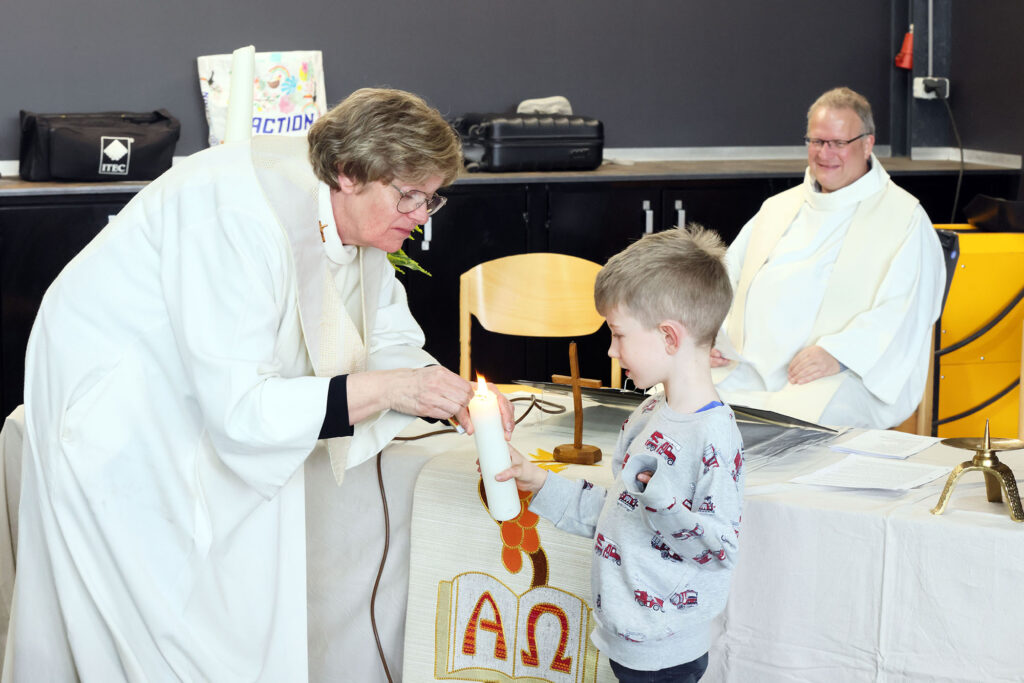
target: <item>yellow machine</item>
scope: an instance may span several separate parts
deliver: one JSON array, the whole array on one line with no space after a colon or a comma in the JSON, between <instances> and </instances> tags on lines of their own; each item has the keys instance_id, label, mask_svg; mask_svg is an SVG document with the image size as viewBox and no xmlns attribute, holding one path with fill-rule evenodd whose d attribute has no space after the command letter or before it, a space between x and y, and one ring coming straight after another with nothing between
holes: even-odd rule
<instances>
[{"instance_id":1,"label":"yellow machine","mask_svg":"<svg viewBox=\"0 0 1024 683\"><path fill-rule=\"evenodd\" d=\"M938 380L938 399L934 417L940 421L936 435L943 437L977 436L985 432L985 421L989 419L992 436L1017 437L1019 430L1021 389L1019 385L976 412L951 421L946 421L992 399L1020 379L1022 368L1022 328L1024 324L1024 301L1018 301L1003 318L976 339L937 358L935 369ZM977 333L1010 306L1024 287L1024 234L978 232L969 225L935 225L934 227L958 231L960 254L948 297L940 320L939 339L940 352Z\"/></svg>"}]
</instances>

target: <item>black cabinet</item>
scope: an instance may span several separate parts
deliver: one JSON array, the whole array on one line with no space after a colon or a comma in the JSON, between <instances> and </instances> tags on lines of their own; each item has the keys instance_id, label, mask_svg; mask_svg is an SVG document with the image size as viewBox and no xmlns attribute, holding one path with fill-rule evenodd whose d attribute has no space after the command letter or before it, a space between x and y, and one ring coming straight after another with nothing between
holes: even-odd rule
<instances>
[{"instance_id":1,"label":"black cabinet","mask_svg":"<svg viewBox=\"0 0 1024 683\"><path fill-rule=\"evenodd\" d=\"M550 185L547 193L548 201L546 220L548 231L548 251L575 255L601 264L647 232L652 232L661 225L661 188L658 184L630 185L616 183L582 184Z\"/></svg>"},{"instance_id":2,"label":"black cabinet","mask_svg":"<svg viewBox=\"0 0 1024 683\"><path fill-rule=\"evenodd\" d=\"M661 190L658 184L592 183L571 183L547 186L547 208L545 219L548 237L547 251L574 255L601 264L644 235L657 229L661 224ZM568 341L576 341L581 377L601 380L604 385L610 385L610 361L607 354L611 336L606 326L602 326L597 333L581 338L552 340L544 343L545 367L536 369L529 379L549 380L551 374L570 375Z\"/></svg>"},{"instance_id":3,"label":"black cabinet","mask_svg":"<svg viewBox=\"0 0 1024 683\"><path fill-rule=\"evenodd\" d=\"M964 208L976 195L983 194L993 197L1016 199L1021 180L1020 171L984 172L973 171L960 177L958 173L891 173L892 181L918 198L933 224L966 223L967 219ZM954 201L956 206L954 216Z\"/></svg>"},{"instance_id":4,"label":"black cabinet","mask_svg":"<svg viewBox=\"0 0 1024 683\"><path fill-rule=\"evenodd\" d=\"M127 202L131 195L48 196L41 201L34 198L13 198L0 205L0 342L0 398L3 414L7 415L22 402L24 375L24 356L30 331L44 293L63 268Z\"/></svg>"},{"instance_id":5,"label":"black cabinet","mask_svg":"<svg viewBox=\"0 0 1024 683\"><path fill-rule=\"evenodd\" d=\"M759 178L718 178L663 181L551 184L547 186L547 213L548 251L576 255L601 264L646 234L672 228L683 223L699 223L718 232L726 244L730 243L767 197L795 183L799 179ZM585 377L600 379L607 385L610 380L610 363L607 356L610 334L605 327L597 333L577 342L581 374ZM551 373L568 374L567 343L548 342L546 352L547 364L529 379L547 379Z\"/></svg>"},{"instance_id":6,"label":"black cabinet","mask_svg":"<svg viewBox=\"0 0 1024 683\"><path fill-rule=\"evenodd\" d=\"M430 276L410 270L399 276L405 286L411 311L424 330L426 337L426 349L444 366L455 372L459 371L459 276L480 262L532 250L529 235L529 199L527 188L521 185L497 185L481 187L453 187L443 192L448 199L447 205L424 226L424 233L405 245L405 252L429 272ZM526 353L523 339L502 337L499 345L487 339L500 337L484 332L477 323L472 333L474 366L490 380L503 382L524 377Z\"/></svg>"},{"instance_id":7,"label":"black cabinet","mask_svg":"<svg viewBox=\"0 0 1024 683\"><path fill-rule=\"evenodd\" d=\"M716 230L728 245L767 197L802 182L804 164L800 159L759 165L755 162L657 162L585 173L543 174L485 174L462 179L445 191L449 204L426 225L427 233L406 244L406 251L433 275L409 271L400 277L406 287L411 310L424 329L428 351L454 372L459 367L458 276L480 262L514 254L545 251L575 255L601 264L647 232L668 229L685 220ZM22 401L24 354L29 333L44 291L64 266L143 185L133 184L80 187L13 182L0 179L0 399L5 415ZM948 162L935 163L894 160L885 162L895 182L918 197L934 223L948 222L959 182L957 222L963 222L962 207L978 192L1015 200L1022 175L1016 169L970 168L961 180ZM519 379L549 379L551 374L569 374L568 339L532 339L487 333L473 320L473 368L499 383ZM609 383L608 330L604 328L578 342L582 375ZM524 292L532 285L523 281Z\"/></svg>"},{"instance_id":8,"label":"black cabinet","mask_svg":"<svg viewBox=\"0 0 1024 683\"><path fill-rule=\"evenodd\" d=\"M674 184L663 191L661 196L663 222L661 228L668 228L685 223L695 223L717 232L726 244L730 244L738 234L740 230L759 209L765 199L792 186L797 180L758 178L754 179L729 179L697 180L683 184Z\"/></svg>"}]
</instances>

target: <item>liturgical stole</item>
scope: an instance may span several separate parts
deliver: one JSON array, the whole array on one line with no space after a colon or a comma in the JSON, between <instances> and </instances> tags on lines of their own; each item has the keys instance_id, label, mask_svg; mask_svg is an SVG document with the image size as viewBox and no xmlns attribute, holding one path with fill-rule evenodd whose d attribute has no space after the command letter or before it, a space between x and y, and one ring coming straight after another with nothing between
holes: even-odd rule
<instances>
[{"instance_id":1,"label":"liturgical stole","mask_svg":"<svg viewBox=\"0 0 1024 683\"><path fill-rule=\"evenodd\" d=\"M890 181L882 191L860 202L856 209L828 280L822 301L809 337L802 347L814 344L821 337L840 332L860 313L871 308L893 258L908 235L913 212L919 203L917 199ZM744 341L745 304L751 283L803 206L806 187L801 185L766 200L756 217L734 296L734 303L726 330L736 350L742 354ZM841 374L821 379L804 386L829 385L822 408L835 392L842 380Z\"/></svg>"}]
</instances>

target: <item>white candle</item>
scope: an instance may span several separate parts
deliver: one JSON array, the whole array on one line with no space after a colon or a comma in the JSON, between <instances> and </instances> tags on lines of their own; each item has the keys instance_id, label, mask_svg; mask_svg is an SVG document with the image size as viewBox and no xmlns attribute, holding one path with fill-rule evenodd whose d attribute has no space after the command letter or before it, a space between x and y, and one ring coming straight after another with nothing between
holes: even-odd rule
<instances>
[{"instance_id":1,"label":"white candle","mask_svg":"<svg viewBox=\"0 0 1024 683\"><path fill-rule=\"evenodd\" d=\"M489 509L493 518L498 521L513 519L519 515L521 507L515 480L500 482L494 479L495 475L511 466L508 441L506 442L496 395L489 391L484 380L479 378L477 390L469 405L469 411L473 426L480 470Z\"/></svg>"},{"instance_id":2,"label":"white candle","mask_svg":"<svg viewBox=\"0 0 1024 683\"><path fill-rule=\"evenodd\" d=\"M250 45L233 51L229 94L225 130L224 141L228 142L249 139L251 135L253 102L254 98L254 73L255 51L254 46Z\"/></svg>"}]
</instances>

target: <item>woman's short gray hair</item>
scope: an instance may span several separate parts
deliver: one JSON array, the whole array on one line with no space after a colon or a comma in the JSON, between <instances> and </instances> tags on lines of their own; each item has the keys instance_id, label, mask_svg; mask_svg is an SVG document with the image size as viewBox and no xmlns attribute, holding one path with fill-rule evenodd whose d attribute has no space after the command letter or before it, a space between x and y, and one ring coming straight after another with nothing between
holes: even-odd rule
<instances>
[{"instance_id":1,"label":"woman's short gray hair","mask_svg":"<svg viewBox=\"0 0 1024 683\"><path fill-rule=\"evenodd\" d=\"M808 125L816 109L820 108L835 109L849 109L854 111L862 122L862 133L866 135L875 135L875 125L870 104L864 96L846 87L838 87L824 93L812 104L807 113Z\"/></svg>"},{"instance_id":2,"label":"woman's short gray hair","mask_svg":"<svg viewBox=\"0 0 1024 683\"><path fill-rule=\"evenodd\" d=\"M415 184L434 176L442 177L442 185L453 183L462 166L462 153L459 138L437 110L415 95L401 90L378 88L364 88L354 92L316 121L308 131L309 159L318 178L334 189L338 189L338 175L342 174L361 184L372 182L390 182L396 178Z\"/></svg>"}]
</instances>

